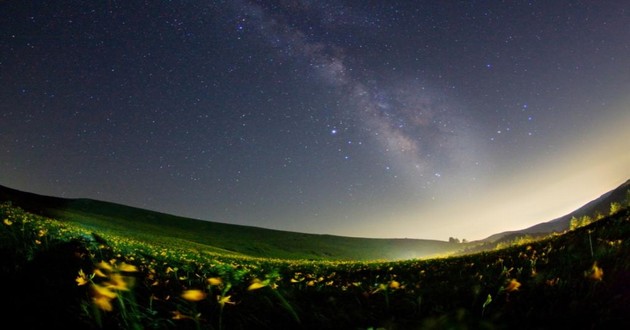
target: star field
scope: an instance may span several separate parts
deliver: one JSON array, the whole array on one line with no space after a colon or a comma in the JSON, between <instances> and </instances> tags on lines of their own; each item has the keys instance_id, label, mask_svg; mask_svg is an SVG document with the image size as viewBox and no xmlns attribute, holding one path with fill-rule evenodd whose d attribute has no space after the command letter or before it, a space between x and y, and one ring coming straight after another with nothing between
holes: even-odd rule
<instances>
[{"instance_id":1,"label":"star field","mask_svg":"<svg viewBox=\"0 0 630 330\"><path fill-rule=\"evenodd\" d=\"M200 219L294 231L352 236L479 239L504 230L520 229L567 213L627 180L630 166L630 110L630 13L623 1L592 3L529 1L496 4L479 2L249 1L173 1L156 3L135 1L32 3L7 1L0 4L0 133L0 185L53 196L94 198Z\"/></svg>"}]
</instances>

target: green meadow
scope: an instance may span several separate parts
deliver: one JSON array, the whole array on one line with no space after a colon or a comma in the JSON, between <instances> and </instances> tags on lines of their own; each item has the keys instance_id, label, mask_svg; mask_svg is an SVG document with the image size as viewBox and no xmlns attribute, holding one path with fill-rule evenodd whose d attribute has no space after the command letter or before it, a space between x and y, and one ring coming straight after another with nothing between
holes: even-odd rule
<instances>
[{"instance_id":1,"label":"green meadow","mask_svg":"<svg viewBox=\"0 0 630 330\"><path fill-rule=\"evenodd\" d=\"M0 204L0 236L1 276L5 294L4 319L21 328L110 329L545 329L549 328L600 329L630 325L630 213L627 207L616 208L612 214L560 234L471 254L456 253L466 245L436 241L414 240L376 240L292 233L198 221L89 200L60 200L16 195L17 202L6 201ZM417 248L422 257L399 258Z\"/></svg>"}]
</instances>

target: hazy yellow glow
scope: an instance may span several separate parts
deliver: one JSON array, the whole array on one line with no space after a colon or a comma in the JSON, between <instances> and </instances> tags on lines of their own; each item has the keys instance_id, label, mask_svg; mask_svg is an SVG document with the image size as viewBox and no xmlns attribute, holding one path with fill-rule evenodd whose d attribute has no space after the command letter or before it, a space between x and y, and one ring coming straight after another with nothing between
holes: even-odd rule
<instances>
[{"instance_id":1,"label":"hazy yellow glow","mask_svg":"<svg viewBox=\"0 0 630 330\"><path fill-rule=\"evenodd\" d=\"M449 237L465 238L470 241L484 238L499 232L522 229L566 215L623 183L630 177L630 98L607 113L612 114L609 118L602 119L596 129L578 134L573 134L556 147L557 154L543 155L522 166L520 170L491 177L484 191L460 193L456 190L446 198L437 199L431 207L409 206L398 212L386 211L363 215L369 219L360 225L349 228L339 228L343 235L371 237L400 237L401 228L408 228L406 237L445 240Z\"/></svg>"},{"instance_id":2,"label":"hazy yellow glow","mask_svg":"<svg viewBox=\"0 0 630 330\"><path fill-rule=\"evenodd\" d=\"M521 229L565 215L573 211L626 181L630 176L630 113L630 100L626 100L623 104L611 111L614 115L602 121L597 129L579 135L558 148L558 154L540 158L524 171L502 179L491 187L483 200L466 203L466 207L458 207L455 214L450 214L449 210L437 211L453 226L447 226L445 232L433 227L432 232L442 237L457 236L469 239L481 239L498 232ZM469 218L471 221L461 221L462 217Z\"/></svg>"}]
</instances>

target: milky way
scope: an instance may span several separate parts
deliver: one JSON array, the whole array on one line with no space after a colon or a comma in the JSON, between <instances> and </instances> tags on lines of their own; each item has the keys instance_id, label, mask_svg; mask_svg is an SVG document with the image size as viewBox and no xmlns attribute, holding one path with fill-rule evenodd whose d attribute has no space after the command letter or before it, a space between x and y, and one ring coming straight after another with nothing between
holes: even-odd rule
<instances>
[{"instance_id":1,"label":"milky way","mask_svg":"<svg viewBox=\"0 0 630 330\"><path fill-rule=\"evenodd\" d=\"M365 67L357 78L353 73L353 69L346 64L346 60L352 61L343 46L319 41L309 41L309 35L284 19L288 17L300 17L305 11L307 15L314 11L324 26L336 21L329 16L345 10L338 7L311 8L312 4L300 4L278 18L259 6L239 3L237 9L244 9L238 20L237 29L254 29L282 55L288 60L307 64L325 84L336 89L338 94L334 96L342 103L343 111L334 115L340 118L337 125L332 125L331 134L335 135L350 129L359 131L360 140L373 138L382 144L380 150L392 164L385 167L388 171L394 166L399 167L407 178L413 178L411 184L424 188L445 172L456 171L461 173L464 169L478 166L483 157L470 128L471 124L462 116L462 110L444 100L445 96L439 94L413 76L397 75L395 83L381 78ZM361 20L344 24L362 25L372 20L367 13Z\"/></svg>"},{"instance_id":2,"label":"milky way","mask_svg":"<svg viewBox=\"0 0 630 330\"><path fill-rule=\"evenodd\" d=\"M297 1L81 2L27 4L13 0L0 4L0 83L0 185L53 196L94 198L200 219L295 231L355 236L478 239L500 231L518 229L565 214L628 179L630 104L630 17L624 1L575 5L572 1L495 3L426 1L421 2Z\"/></svg>"}]
</instances>

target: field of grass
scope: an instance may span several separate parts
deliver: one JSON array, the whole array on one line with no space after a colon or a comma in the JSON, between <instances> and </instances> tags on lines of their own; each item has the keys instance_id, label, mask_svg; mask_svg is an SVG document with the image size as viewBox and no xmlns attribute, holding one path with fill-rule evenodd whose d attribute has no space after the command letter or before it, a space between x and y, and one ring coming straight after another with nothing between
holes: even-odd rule
<instances>
[{"instance_id":1,"label":"field of grass","mask_svg":"<svg viewBox=\"0 0 630 330\"><path fill-rule=\"evenodd\" d=\"M542 240L499 250L456 257L398 261L334 261L251 257L214 248L186 239L129 232L123 224L108 225L92 221L61 221L33 214L6 202L0 205L0 237L1 275L7 304L2 313L25 328L148 329L495 329L540 329L551 328L600 329L630 325L630 212L626 209L582 228Z\"/></svg>"},{"instance_id":2,"label":"field of grass","mask_svg":"<svg viewBox=\"0 0 630 330\"><path fill-rule=\"evenodd\" d=\"M464 248L467 244L456 244L443 241L414 239L383 239L357 238L299 233L191 219L117 204L86 199L66 199L44 196L23 192L0 186L0 201L9 200L30 212L90 228L103 232L107 231L120 232L132 237L149 239L166 235L194 244L202 245L217 252L240 255L289 259L336 260L388 260L431 257L448 254Z\"/></svg>"}]
</instances>

